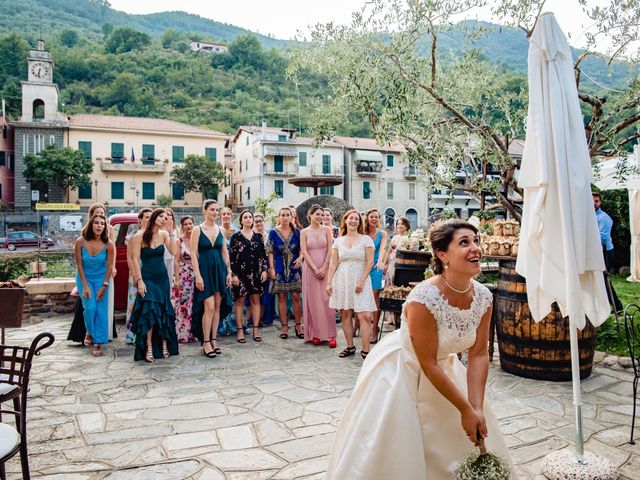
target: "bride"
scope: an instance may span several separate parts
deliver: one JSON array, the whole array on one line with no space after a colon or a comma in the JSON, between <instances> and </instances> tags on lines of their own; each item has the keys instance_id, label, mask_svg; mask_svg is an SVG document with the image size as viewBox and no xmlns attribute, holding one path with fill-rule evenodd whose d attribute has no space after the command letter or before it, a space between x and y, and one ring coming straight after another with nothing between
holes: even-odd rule
<instances>
[{"instance_id":1,"label":"bride","mask_svg":"<svg viewBox=\"0 0 640 480\"><path fill-rule=\"evenodd\" d=\"M435 276L415 287L404 304L401 329L385 337L366 359L336 435L329 462L327 478L331 480L358 479L448 480L452 478L457 467L483 441L488 451L498 454L511 465L508 451L494 415L484 401L488 369L488 333L491 314L492 296L488 289L472 278L480 272L481 249L478 245L477 229L466 221L452 220L433 228L430 234ZM468 349L468 368L463 367L456 354Z\"/></svg>"}]
</instances>

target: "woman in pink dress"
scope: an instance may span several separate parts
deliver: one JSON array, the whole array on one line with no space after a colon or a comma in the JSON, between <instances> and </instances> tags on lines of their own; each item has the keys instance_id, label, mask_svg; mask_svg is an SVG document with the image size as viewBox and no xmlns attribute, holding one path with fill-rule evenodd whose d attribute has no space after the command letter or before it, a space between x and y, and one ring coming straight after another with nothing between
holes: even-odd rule
<instances>
[{"instance_id":1,"label":"woman in pink dress","mask_svg":"<svg viewBox=\"0 0 640 480\"><path fill-rule=\"evenodd\" d=\"M329 299L326 289L327 275L330 258L330 251L333 240L331 228L326 226L322 225L324 212L320 205L313 205L308 213L309 226L301 231L301 254L304 260L302 268L302 287L304 323L304 335L305 341L310 341L316 346L328 338L330 348L334 348L338 345L336 339L337 333L335 319L335 311L329 307Z\"/></svg>"}]
</instances>

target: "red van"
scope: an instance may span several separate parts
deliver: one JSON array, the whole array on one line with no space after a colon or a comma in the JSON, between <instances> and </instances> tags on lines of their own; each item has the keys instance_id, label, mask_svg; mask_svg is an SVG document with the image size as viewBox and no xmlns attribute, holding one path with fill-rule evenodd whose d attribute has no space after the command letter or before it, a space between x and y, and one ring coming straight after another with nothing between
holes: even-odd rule
<instances>
[{"instance_id":1,"label":"red van","mask_svg":"<svg viewBox=\"0 0 640 480\"><path fill-rule=\"evenodd\" d=\"M125 244L125 238L129 233L138 229L138 219L136 213L122 213L120 214L115 214L109 217L109 222L114 228L116 240L116 266L117 274L115 278L114 308L118 310L127 309L127 296L129 272L127 261L127 247Z\"/></svg>"}]
</instances>

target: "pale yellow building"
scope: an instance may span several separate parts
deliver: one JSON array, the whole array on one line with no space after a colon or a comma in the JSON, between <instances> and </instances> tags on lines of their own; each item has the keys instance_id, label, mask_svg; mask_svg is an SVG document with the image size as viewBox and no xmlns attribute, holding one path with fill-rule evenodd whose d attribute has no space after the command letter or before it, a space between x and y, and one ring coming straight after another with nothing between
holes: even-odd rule
<instances>
[{"instance_id":1,"label":"pale yellow building","mask_svg":"<svg viewBox=\"0 0 640 480\"><path fill-rule=\"evenodd\" d=\"M114 207L130 207L155 206L158 195L170 195L173 199L172 206L196 206L201 203L202 193L185 192L181 185L172 184L170 174L173 168L181 166L186 155L193 154L203 156L220 163L224 163L224 147L228 136L220 132L162 119L82 114L69 116L68 128L65 133L64 145L83 151L87 157L93 160L94 166L91 185L69 192L69 201L85 206L95 202L102 202Z\"/></svg>"}]
</instances>

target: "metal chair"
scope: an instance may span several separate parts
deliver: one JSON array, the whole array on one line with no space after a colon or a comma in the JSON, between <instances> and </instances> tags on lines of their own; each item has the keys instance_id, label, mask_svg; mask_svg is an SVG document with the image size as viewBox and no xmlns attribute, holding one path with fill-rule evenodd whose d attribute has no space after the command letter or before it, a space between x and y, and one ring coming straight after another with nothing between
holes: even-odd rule
<instances>
[{"instance_id":1,"label":"metal chair","mask_svg":"<svg viewBox=\"0 0 640 480\"><path fill-rule=\"evenodd\" d=\"M628 304L624 311L624 326L626 339L634 373L633 388L633 408L631 430L630 439L629 444L635 444L633 437L634 433L638 385L640 377L640 307L636 304Z\"/></svg>"},{"instance_id":2,"label":"metal chair","mask_svg":"<svg viewBox=\"0 0 640 480\"><path fill-rule=\"evenodd\" d=\"M5 413L15 416L15 428L5 422L0 423L0 478L6 479L5 462L20 452L22 475L25 480L30 479L28 460L26 424L27 420L27 401L31 367L34 356L39 355L41 350L53 344L54 336L50 333L41 333L34 339L29 347L0 345L0 390L4 389L5 395L0 396L0 402L13 400L13 409L6 409L0 403L0 416Z\"/></svg>"}]
</instances>

